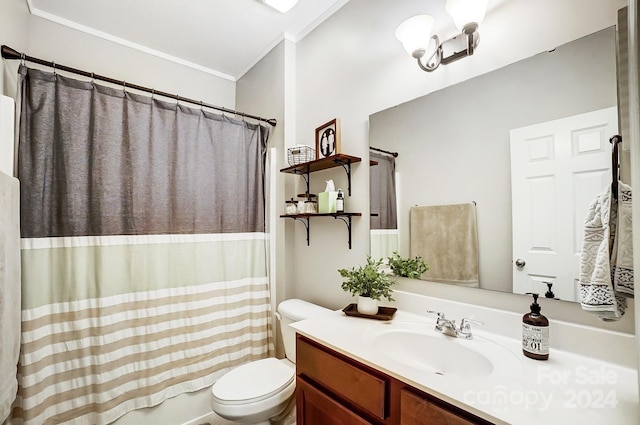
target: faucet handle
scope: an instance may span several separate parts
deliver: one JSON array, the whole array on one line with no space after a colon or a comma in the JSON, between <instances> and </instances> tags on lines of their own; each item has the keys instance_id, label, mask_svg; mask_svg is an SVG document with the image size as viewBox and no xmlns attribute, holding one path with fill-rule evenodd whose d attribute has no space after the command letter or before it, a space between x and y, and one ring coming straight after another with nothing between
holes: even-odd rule
<instances>
[{"instance_id":1,"label":"faucet handle","mask_svg":"<svg viewBox=\"0 0 640 425\"><path fill-rule=\"evenodd\" d=\"M473 323L479 325L484 325L484 322L477 320L468 318L464 318L461 320L460 329L461 331L466 332L470 331L470 323Z\"/></svg>"},{"instance_id":2,"label":"faucet handle","mask_svg":"<svg viewBox=\"0 0 640 425\"><path fill-rule=\"evenodd\" d=\"M426 310L426 313L435 314L437 315L439 319L443 319L445 318L445 314L442 312L440 312L432 310Z\"/></svg>"}]
</instances>

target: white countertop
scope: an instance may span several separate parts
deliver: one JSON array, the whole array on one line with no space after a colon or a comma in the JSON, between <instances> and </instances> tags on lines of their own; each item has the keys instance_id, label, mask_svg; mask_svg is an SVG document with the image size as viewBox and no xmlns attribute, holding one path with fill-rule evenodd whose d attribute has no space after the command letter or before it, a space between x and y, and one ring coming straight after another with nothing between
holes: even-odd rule
<instances>
[{"instance_id":1,"label":"white countertop","mask_svg":"<svg viewBox=\"0 0 640 425\"><path fill-rule=\"evenodd\" d=\"M507 361L496 367L504 369L487 377L442 376L402 364L377 350L371 342L371 336L406 323L433 328L435 319L398 310L390 322L347 316L340 310L319 318L309 319L291 324L298 333L417 388L497 424L532 425L574 424L589 425L640 425L640 410L638 400L638 383L636 370L567 352L551 349L549 361L538 361L525 357L521 350L521 341L487 332L472 326L473 340L459 339L460 343L468 344L494 342L509 352Z\"/></svg>"}]
</instances>

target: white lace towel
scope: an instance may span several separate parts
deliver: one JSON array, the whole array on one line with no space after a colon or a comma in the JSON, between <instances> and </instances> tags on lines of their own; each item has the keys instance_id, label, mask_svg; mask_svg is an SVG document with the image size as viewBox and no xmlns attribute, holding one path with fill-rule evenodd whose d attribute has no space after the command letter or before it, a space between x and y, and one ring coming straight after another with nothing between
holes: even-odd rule
<instances>
[{"instance_id":1,"label":"white lace towel","mask_svg":"<svg viewBox=\"0 0 640 425\"><path fill-rule=\"evenodd\" d=\"M631 187L619 181L618 186L618 205L617 224L614 247L615 253L615 261L612 260L613 274L613 285L616 296L630 297L634 296L633 248L632 233L632 194Z\"/></svg>"},{"instance_id":2,"label":"white lace towel","mask_svg":"<svg viewBox=\"0 0 640 425\"><path fill-rule=\"evenodd\" d=\"M580 293L581 305L584 310L595 314L603 320L617 320L624 314L626 307L626 296L633 295L633 280L631 218L631 187L619 181L618 186L619 195L617 201L611 197L611 188L609 187L595 198L589 208L585 222L585 231L581 254L580 281Z\"/></svg>"}]
</instances>

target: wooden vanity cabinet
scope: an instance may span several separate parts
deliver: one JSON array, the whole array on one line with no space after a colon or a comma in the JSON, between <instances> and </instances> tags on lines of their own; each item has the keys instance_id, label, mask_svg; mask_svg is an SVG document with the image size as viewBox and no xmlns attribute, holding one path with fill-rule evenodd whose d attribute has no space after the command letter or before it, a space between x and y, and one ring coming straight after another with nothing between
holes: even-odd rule
<instances>
[{"instance_id":1,"label":"wooden vanity cabinet","mask_svg":"<svg viewBox=\"0 0 640 425\"><path fill-rule=\"evenodd\" d=\"M488 423L486 422L474 422L458 415L444 408L421 396L417 395L410 391L403 389L401 392L401 416L400 425L420 425L427 424L450 425L471 425L479 423Z\"/></svg>"},{"instance_id":2,"label":"wooden vanity cabinet","mask_svg":"<svg viewBox=\"0 0 640 425\"><path fill-rule=\"evenodd\" d=\"M296 382L297 424L316 425L341 424L342 425L372 425L372 423L359 416L322 391L310 384L304 379L298 377Z\"/></svg>"},{"instance_id":3,"label":"wooden vanity cabinet","mask_svg":"<svg viewBox=\"0 0 640 425\"><path fill-rule=\"evenodd\" d=\"M296 391L297 413L297 425L484 425L492 424L487 421L429 395L379 371L332 350L303 336L297 335L296 353L297 383Z\"/></svg>"}]
</instances>

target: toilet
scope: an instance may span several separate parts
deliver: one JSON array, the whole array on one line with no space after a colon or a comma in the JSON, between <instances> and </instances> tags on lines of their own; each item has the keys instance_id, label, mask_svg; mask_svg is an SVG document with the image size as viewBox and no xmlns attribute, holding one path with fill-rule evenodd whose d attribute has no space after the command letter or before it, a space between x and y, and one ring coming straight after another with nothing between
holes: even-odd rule
<instances>
[{"instance_id":1,"label":"toilet","mask_svg":"<svg viewBox=\"0 0 640 425\"><path fill-rule=\"evenodd\" d=\"M289 299L280 303L276 315L279 322L285 350L286 359L267 358L243 364L224 374L211 388L211 407L216 414L223 418L243 424L264 425L272 423L285 417L294 405L295 379L295 330L288 325L291 323L329 313L333 311L299 299Z\"/></svg>"}]
</instances>

